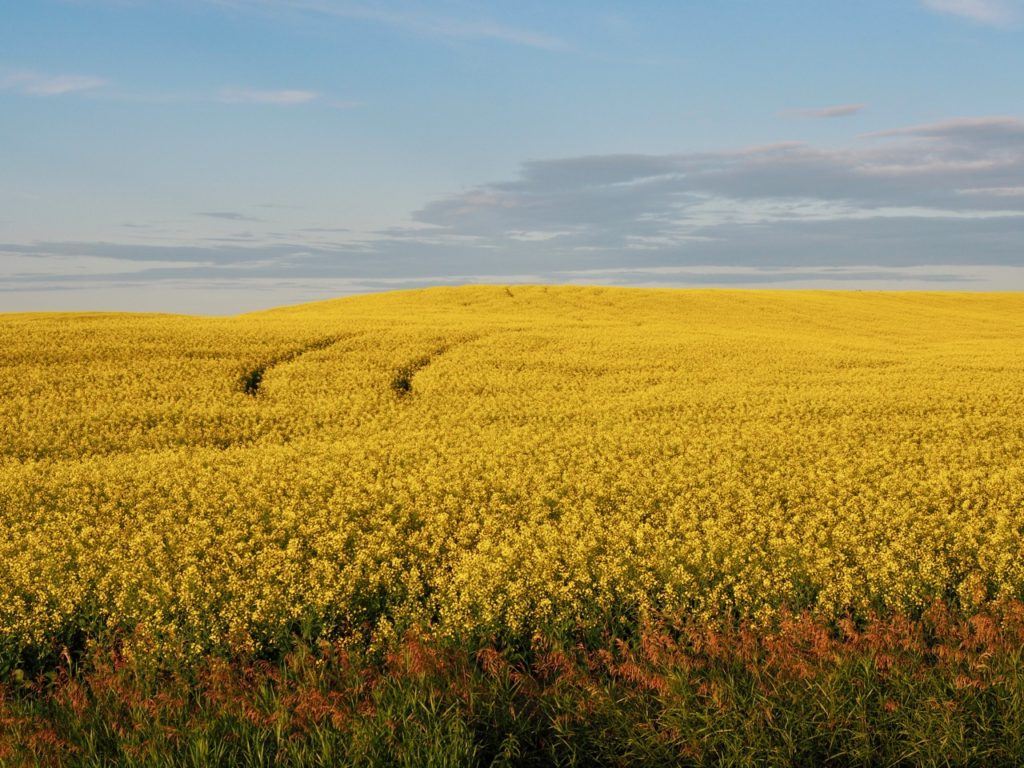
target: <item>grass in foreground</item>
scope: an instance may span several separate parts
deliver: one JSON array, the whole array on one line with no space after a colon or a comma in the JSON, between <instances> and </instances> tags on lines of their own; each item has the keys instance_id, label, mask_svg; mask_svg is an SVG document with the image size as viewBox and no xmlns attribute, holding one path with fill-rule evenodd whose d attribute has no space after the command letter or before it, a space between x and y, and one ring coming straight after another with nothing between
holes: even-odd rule
<instances>
[{"instance_id":1,"label":"grass in foreground","mask_svg":"<svg viewBox=\"0 0 1024 768\"><path fill-rule=\"evenodd\" d=\"M962 621L937 605L917 621L899 618L828 626L804 616L783 620L777 630L712 631L700 624L648 627L634 642L608 641L603 647L561 646L539 639L518 650L487 645L472 650L410 636L381 658L336 645L298 646L280 661L210 658L190 668L160 669L108 649L97 649L80 664L6 690L0 706L0 753L11 765L120 766L265 766L738 765L1019 765L1024 758L1024 604Z\"/></svg>"}]
</instances>

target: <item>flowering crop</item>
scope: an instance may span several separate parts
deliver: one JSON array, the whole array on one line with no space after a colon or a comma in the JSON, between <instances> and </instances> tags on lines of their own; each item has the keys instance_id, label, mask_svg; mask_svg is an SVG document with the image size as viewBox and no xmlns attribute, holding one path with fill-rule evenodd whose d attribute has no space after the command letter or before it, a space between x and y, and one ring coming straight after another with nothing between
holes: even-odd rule
<instances>
[{"instance_id":1,"label":"flowering crop","mask_svg":"<svg viewBox=\"0 0 1024 768\"><path fill-rule=\"evenodd\" d=\"M383 644L416 627L454 638L609 629L664 615L734 616L763 623L794 609L826 618L919 612L938 600L965 610L1024 597L1024 296L1008 294L674 291L513 286L437 289L357 297L223 319L149 315L0 315L0 650L7 660L84 634L123 633L190 654L217 648L275 648L294 635L369 636Z\"/></svg>"}]
</instances>

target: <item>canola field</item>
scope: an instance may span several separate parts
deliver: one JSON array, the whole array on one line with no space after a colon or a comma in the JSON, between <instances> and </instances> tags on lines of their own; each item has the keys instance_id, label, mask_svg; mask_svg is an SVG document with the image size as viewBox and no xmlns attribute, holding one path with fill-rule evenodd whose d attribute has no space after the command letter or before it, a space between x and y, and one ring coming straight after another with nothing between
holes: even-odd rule
<instances>
[{"instance_id":1,"label":"canola field","mask_svg":"<svg viewBox=\"0 0 1024 768\"><path fill-rule=\"evenodd\" d=\"M1024 294L988 294L651 290L487 285L360 296L227 318L109 314L0 314L0 653L7 662L88 636L122 637L188 656L220 649L273 650L295 636L353 637L384 645L416 627L455 639L634 627L650 617L679 615L769 622L783 611L806 610L821 618L919 612L938 600L967 612L1024 596Z\"/></svg>"}]
</instances>

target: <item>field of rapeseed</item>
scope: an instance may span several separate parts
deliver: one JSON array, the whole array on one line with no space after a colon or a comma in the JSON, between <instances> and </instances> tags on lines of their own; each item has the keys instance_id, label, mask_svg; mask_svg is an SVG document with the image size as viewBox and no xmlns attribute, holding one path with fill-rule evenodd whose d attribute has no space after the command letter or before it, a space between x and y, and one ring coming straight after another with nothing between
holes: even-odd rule
<instances>
[{"instance_id":1,"label":"field of rapeseed","mask_svg":"<svg viewBox=\"0 0 1024 768\"><path fill-rule=\"evenodd\" d=\"M655 623L682 620L769 634L796 613L826 628L899 616L914 622L938 605L960 620L1016 604L1024 590L1024 295L1001 294L689 291L515 286L436 289L349 298L228 318L100 314L0 315L0 675L12 679L56 668L101 645L136 659L282 658L303 642L388 657L416 633L448 648L525 647L543 637L590 649L615 637L630 643Z\"/></svg>"}]
</instances>

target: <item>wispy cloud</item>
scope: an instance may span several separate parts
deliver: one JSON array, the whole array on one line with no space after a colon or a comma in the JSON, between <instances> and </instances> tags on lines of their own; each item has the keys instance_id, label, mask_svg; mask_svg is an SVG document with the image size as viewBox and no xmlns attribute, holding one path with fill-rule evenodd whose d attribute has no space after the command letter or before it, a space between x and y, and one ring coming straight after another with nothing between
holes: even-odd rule
<instances>
[{"instance_id":1,"label":"wispy cloud","mask_svg":"<svg viewBox=\"0 0 1024 768\"><path fill-rule=\"evenodd\" d=\"M108 81L102 78L85 75L72 75L66 74L52 75L29 71L17 71L0 76L0 90L8 90L35 96L55 96L97 89L107 85Z\"/></svg>"},{"instance_id":2,"label":"wispy cloud","mask_svg":"<svg viewBox=\"0 0 1024 768\"><path fill-rule=\"evenodd\" d=\"M376 23L427 37L457 40L492 40L520 46L552 51L567 51L571 47L561 38L532 30L487 19L448 17L424 12L406 3L383 3L365 4L340 0L204 0L210 4L233 10L308 14Z\"/></svg>"},{"instance_id":3,"label":"wispy cloud","mask_svg":"<svg viewBox=\"0 0 1024 768\"><path fill-rule=\"evenodd\" d=\"M961 194L986 196L993 197L999 197L1024 198L1024 186L1016 186L1012 187L997 187L975 188L958 190Z\"/></svg>"},{"instance_id":4,"label":"wispy cloud","mask_svg":"<svg viewBox=\"0 0 1024 768\"><path fill-rule=\"evenodd\" d=\"M1005 26L1015 23L1019 18L1019 8L1009 0L921 0L922 5L929 10L966 19L979 24L994 26Z\"/></svg>"},{"instance_id":5,"label":"wispy cloud","mask_svg":"<svg viewBox=\"0 0 1024 768\"><path fill-rule=\"evenodd\" d=\"M1024 133L1024 120L1010 116L987 116L983 117L957 118L932 123L915 125L869 133L864 136L885 138L903 136L937 139L956 137L970 137L972 141L988 140L1003 141L1010 139L1020 139Z\"/></svg>"},{"instance_id":6,"label":"wispy cloud","mask_svg":"<svg viewBox=\"0 0 1024 768\"><path fill-rule=\"evenodd\" d=\"M224 103L237 104L248 104L282 106L292 106L306 104L319 100L320 96L317 92L306 90L262 90L242 88L226 88L221 91L218 99Z\"/></svg>"},{"instance_id":7,"label":"wispy cloud","mask_svg":"<svg viewBox=\"0 0 1024 768\"><path fill-rule=\"evenodd\" d=\"M792 142L711 152L597 155L526 161L517 175L436 199L411 214L405 224L372 231L347 232L326 222L285 231L253 225L250 232L220 232L215 236L177 233L156 239L141 235L112 242L0 243L0 259L17 257L20 268L7 282L36 291L80 288L83 275L62 270L61 262L102 258L106 267L92 274L97 283L141 286L212 283L236 287L256 281L275 286L296 280L326 287L331 281L461 281L472 275L530 275L533 282L548 280L629 283L859 285L876 287L942 285L1007 288L1024 277L1024 121L1011 116L954 119L874 133L841 145L818 146ZM245 210L199 210L195 215L230 223L249 220ZM34 277L30 259L42 259L52 274ZM124 271L110 260L131 263Z\"/></svg>"},{"instance_id":8,"label":"wispy cloud","mask_svg":"<svg viewBox=\"0 0 1024 768\"><path fill-rule=\"evenodd\" d=\"M1016 193L1024 184L1024 120L1006 117L951 120L888 131L843 147L815 147L803 144L786 144L706 153L584 156L524 163L520 177L488 184L425 205L413 218L429 229L410 231L402 239L424 250L462 247L533 263L543 261L576 264L634 260L641 256L649 263L714 263L859 263L868 256L893 264L970 258L981 263L1019 263L1024 241L1024 197Z\"/></svg>"},{"instance_id":9,"label":"wispy cloud","mask_svg":"<svg viewBox=\"0 0 1024 768\"><path fill-rule=\"evenodd\" d=\"M866 104L859 103L812 108L786 110L781 113L784 116L790 117L811 118L838 118L852 116L861 112L866 108Z\"/></svg>"},{"instance_id":10,"label":"wispy cloud","mask_svg":"<svg viewBox=\"0 0 1024 768\"><path fill-rule=\"evenodd\" d=\"M201 212L196 212L195 215L203 217L231 221L244 221L255 222L260 220L238 212L230 211L205 211Z\"/></svg>"}]
</instances>

